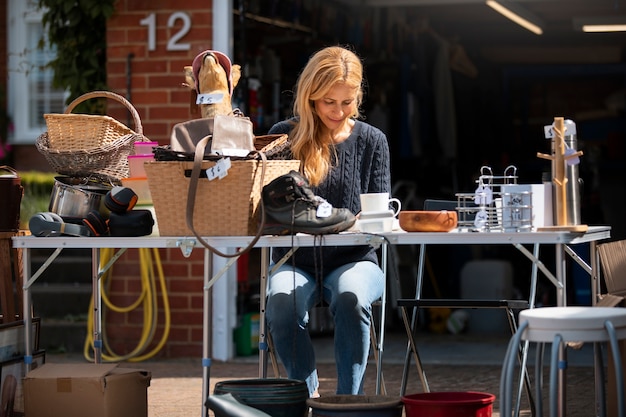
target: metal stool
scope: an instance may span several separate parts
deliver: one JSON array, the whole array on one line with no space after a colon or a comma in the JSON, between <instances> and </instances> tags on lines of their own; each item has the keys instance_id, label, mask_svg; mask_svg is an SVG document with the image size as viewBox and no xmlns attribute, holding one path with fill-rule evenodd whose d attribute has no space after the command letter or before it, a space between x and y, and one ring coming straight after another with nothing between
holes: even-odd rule
<instances>
[{"instance_id":1,"label":"metal stool","mask_svg":"<svg viewBox=\"0 0 626 417\"><path fill-rule=\"evenodd\" d=\"M602 377L596 379L596 401L600 416L606 416L604 377L604 368L601 351L601 342L609 342L614 357L616 372L616 385L619 392L623 392L624 385L618 340L626 339L626 309L607 307L546 307L523 310L519 315L519 325L518 330L509 342L502 369L500 389L500 416L506 417L512 414L512 382L517 354L521 341L537 343L535 372L536 400L536 416L542 416L543 356L545 343L552 343L550 373L549 399L550 405L550 416L564 415L563 405L565 386L559 387L557 381L557 372L567 368L564 351L566 342L594 342L594 366ZM618 409L620 417L625 415L624 397L618 394Z\"/></svg>"}]
</instances>

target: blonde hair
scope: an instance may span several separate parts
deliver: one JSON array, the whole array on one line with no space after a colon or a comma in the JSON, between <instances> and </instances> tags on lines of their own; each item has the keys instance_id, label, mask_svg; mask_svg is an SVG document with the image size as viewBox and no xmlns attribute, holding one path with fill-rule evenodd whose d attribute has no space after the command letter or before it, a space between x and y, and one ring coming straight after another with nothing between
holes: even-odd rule
<instances>
[{"instance_id":1,"label":"blonde hair","mask_svg":"<svg viewBox=\"0 0 626 417\"><path fill-rule=\"evenodd\" d=\"M362 102L363 92L362 86L363 78L363 66L358 56L353 52L342 47L335 46L322 49L312 56L298 78L295 100L293 106L293 113L299 119L291 133L291 147L294 158L302 160L302 171L312 185L317 186L324 180L331 168L331 156L330 137L322 134L323 125L315 110L314 101L323 98L332 87L340 83L357 90L354 112L349 116L355 118L359 117L359 109Z\"/></svg>"}]
</instances>

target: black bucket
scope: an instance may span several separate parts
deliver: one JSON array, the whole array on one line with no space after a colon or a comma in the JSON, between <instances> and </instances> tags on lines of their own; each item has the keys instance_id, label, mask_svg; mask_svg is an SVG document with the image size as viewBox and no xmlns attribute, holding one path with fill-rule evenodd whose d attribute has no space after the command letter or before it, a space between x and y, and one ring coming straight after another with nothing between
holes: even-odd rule
<instances>
[{"instance_id":1,"label":"black bucket","mask_svg":"<svg viewBox=\"0 0 626 417\"><path fill-rule=\"evenodd\" d=\"M9 231L18 231L20 226L20 211L23 194L23 188L21 184L21 180L16 170L8 166L0 166L0 201L4 201L0 206L0 231L4 232Z\"/></svg>"},{"instance_id":2,"label":"black bucket","mask_svg":"<svg viewBox=\"0 0 626 417\"><path fill-rule=\"evenodd\" d=\"M308 415L308 408L306 402L309 395L305 381L281 378L268 378L266 379L252 379L223 381L216 383L214 390L214 394L232 394L239 402L262 411L274 417L304 417Z\"/></svg>"},{"instance_id":3,"label":"black bucket","mask_svg":"<svg viewBox=\"0 0 626 417\"><path fill-rule=\"evenodd\" d=\"M403 410L403 404L400 397L384 396L346 395L337 395L333 396L324 396L314 399L312 398L307 401L308 406L312 408L312 417L401 417Z\"/></svg>"}]
</instances>

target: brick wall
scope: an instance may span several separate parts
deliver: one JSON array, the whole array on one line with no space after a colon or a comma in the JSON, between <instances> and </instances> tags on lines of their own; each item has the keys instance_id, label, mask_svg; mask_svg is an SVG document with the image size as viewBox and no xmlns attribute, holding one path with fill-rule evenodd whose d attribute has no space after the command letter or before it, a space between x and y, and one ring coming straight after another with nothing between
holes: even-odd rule
<instances>
[{"instance_id":1,"label":"brick wall","mask_svg":"<svg viewBox=\"0 0 626 417\"><path fill-rule=\"evenodd\" d=\"M130 99L140 116L144 133L148 138L163 144L168 142L172 125L195 117L189 110L189 89L182 87L184 66L191 65L192 60L199 52L211 48L212 32L212 2L204 0L190 0L185 2L183 7L179 1L171 0L150 1L123 0L116 2L116 14L108 21L107 32L107 81L110 89ZM168 28L168 21L178 12L183 12L188 16L190 25L188 31L184 31L183 19L173 19L173 25ZM182 43L189 43L189 49L184 51L168 50L168 44L173 42L178 45ZM122 109L111 108L109 113L120 120L127 121L127 116ZM149 50L150 31L154 36L154 50ZM141 22L153 15L153 25ZM183 37L174 42L176 36L184 33Z\"/></svg>"},{"instance_id":2,"label":"brick wall","mask_svg":"<svg viewBox=\"0 0 626 417\"><path fill-rule=\"evenodd\" d=\"M182 86L184 65L189 65L199 52L211 48L212 34L212 2L204 0L188 0L183 4L174 0L121 0L116 3L116 12L107 25L107 63L108 85L111 90L129 99L139 114L144 134L151 140L164 144L168 143L171 129L174 124L197 117L189 111L190 92ZM195 250L189 258L184 258L179 249L161 249L160 253L171 311L171 324L167 342L157 355L170 357L201 356L202 350L203 250ZM139 250L130 250L115 264L110 292L113 304L128 305L137 299L141 288ZM143 327L143 307L126 314L107 312L107 338L118 353L127 353L138 345ZM168 27L168 20L177 12L183 12L189 17L190 27L178 43L189 43L189 50L179 51L168 50L167 45L183 28L183 19L174 20L173 27ZM162 292L160 288L158 292L159 326L152 343L143 353L148 353L161 339L164 329ZM108 110L110 115L121 121L128 122L128 113L122 106L112 103ZM155 50L149 50L149 34L151 26L140 22L154 15Z\"/></svg>"},{"instance_id":3,"label":"brick wall","mask_svg":"<svg viewBox=\"0 0 626 417\"><path fill-rule=\"evenodd\" d=\"M158 308L156 333L139 355L145 355L154 351L157 346L161 344L166 327L165 316L164 285L172 323L167 327L169 334L165 342L156 355L162 357L200 357L202 352L203 288L203 250L194 250L189 258L185 258L179 249L158 249L158 254L163 270L164 281L159 278L158 270L155 269L152 282L156 288L156 304ZM156 261L153 249L129 249L114 265L107 292L113 305L117 307L132 306L139 298L143 289L147 288L148 282L142 279L140 256L146 255ZM120 355L133 351L142 341L142 331L149 329L149 325L144 324L144 315L149 312L147 300L128 313L115 312L110 308L104 307L107 340L111 346L113 351Z\"/></svg>"}]
</instances>

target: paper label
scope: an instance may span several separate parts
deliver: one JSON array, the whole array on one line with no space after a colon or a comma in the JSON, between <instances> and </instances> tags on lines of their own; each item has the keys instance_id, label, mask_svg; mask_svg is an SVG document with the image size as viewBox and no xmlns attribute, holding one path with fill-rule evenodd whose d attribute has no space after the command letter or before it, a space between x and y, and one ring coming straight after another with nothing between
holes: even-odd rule
<instances>
[{"instance_id":1,"label":"paper label","mask_svg":"<svg viewBox=\"0 0 626 417\"><path fill-rule=\"evenodd\" d=\"M318 207L316 212L316 216L320 218L324 218L329 217L332 213L332 205L324 200Z\"/></svg>"},{"instance_id":2,"label":"paper label","mask_svg":"<svg viewBox=\"0 0 626 417\"><path fill-rule=\"evenodd\" d=\"M554 128L553 130L554 125L552 124L553 125L548 125L544 126L544 135L546 139L553 139L554 137ZM566 125L565 128L564 136L571 136L576 134L576 125L572 123L573 124Z\"/></svg>"},{"instance_id":3,"label":"paper label","mask_svg":"<svg viewBox=\"0 0 626 417\"><path fill-rule=\"evenodd\" d=\"M477 205L490 205L493 200L493 192L491 188L482 185L477 188L475 192L474 203Z\"/></svg>"},{"instance_id":4,"label":"paper label","mask_svg":"<svg viewBox=\"0 0 626 417\"><path fill-rule=\"evenodd\" d=\"M212 180L216 178L221 179L228 175L228 171L231 167L231 163L230 158L223 158L218 160L216 164L206 170L207 179Z\"/></svg>"},{"instance_id":5,"label":"paper label","mask_svg":"<svg viewBox=\"0 0 626 417\"><path fill-rule=\"evenodd\" d=\"M487 223L488 219L488 214L485 210L481 210L476 213L476 215L474 221L474 226L479 229L481 229L485 227Z\"/></svg>"},{"instance_id":6,"label":"paper label","mask_svg":"<svg viewBox=\"0 0 626 417\"><path fill-rule=\"evenodd\" d=\"M196 104L213 104L220 103L223 101L224 95L223 93L212 93L208 94L204 93L206 94L198 94L196 100Z\"/></svg>"}]
</instances>

